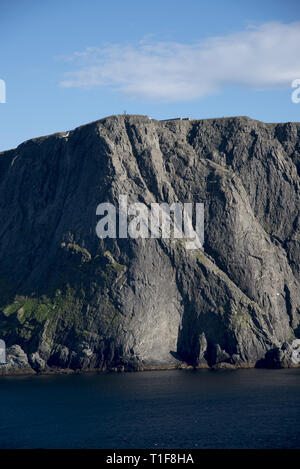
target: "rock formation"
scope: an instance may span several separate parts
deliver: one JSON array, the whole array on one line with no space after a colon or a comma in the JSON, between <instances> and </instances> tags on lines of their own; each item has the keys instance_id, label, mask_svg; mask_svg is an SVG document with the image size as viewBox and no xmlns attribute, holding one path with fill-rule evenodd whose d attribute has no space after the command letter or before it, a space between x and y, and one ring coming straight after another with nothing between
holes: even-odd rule
<instances>
[{"instance_id":1,"label":"rock formation","mask_svg":"<svg viewBox=\"0 0 300 469\"><path fill-rule=\"evenodd\" d=\"M70 369L74 370L101 369L133 370L179 366L183 363L198 367L226 364L233 366L292 366L295 361L300 334L300 123L267 124L244 117L216 119L159 121L143 116L110 116L68 132L30 140L15 149L0 153L0 338L6 341L8 364L0 366L0 373ZM119 194L127 194L129 202L142 202L148 206L152 203L203 202L205 209L205 240L203 249L187 250L181 240L163 238L151 239L97 238L95 228L97 223L96 206L103 201L117 205Z\"/></svg>"}]
</instances>

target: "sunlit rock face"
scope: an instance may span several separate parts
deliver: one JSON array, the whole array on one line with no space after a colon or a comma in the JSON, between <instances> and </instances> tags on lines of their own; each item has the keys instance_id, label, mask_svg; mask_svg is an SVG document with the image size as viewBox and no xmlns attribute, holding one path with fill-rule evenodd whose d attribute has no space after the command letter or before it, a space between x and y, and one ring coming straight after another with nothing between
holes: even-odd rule
<instances>
[{"instance_id":1,"label":"sunlit rock face","mask_svg":"<svg viewBox=\"0 0 300 469\"><path fill-rule=\"evenodd\" d=\"M0 153L0 337L6 342L8 361L0 370L30 369L39 372L49 369L108 369L131 370L179 366L183 363L194 366L216 366L224 363L234 366L254 366L257 362L264 366L295 364L296 352L291 345L300 335L300 233L299 203L300 173L300 123L267 124L242 117L224 119L159 121L143 116L111 116L65 133L29 140L14 150ZM173 237L152 239L114 238L99 239L96 233L98 203L109 202L117 206L120 194L126 194L130 203L204 203L205 235L203 248L187 249L184 242Z\"/></svg>"}]
</instances>

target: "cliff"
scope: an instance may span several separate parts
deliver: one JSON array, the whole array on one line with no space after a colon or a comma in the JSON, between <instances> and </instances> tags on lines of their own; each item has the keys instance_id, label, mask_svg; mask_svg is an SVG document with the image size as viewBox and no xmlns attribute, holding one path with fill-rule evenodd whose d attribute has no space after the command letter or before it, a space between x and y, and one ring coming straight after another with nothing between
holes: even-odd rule
<instances>
[{"instance_id":1,"label":"cliff","mask_svg":"<svg viewBox=\"0 0 300 469\"><path fill-rule=\"evenodd\" d=\"M144 116L111 116L70 131L26 141L16 149L0 153L0 338L5 340L8 350L8 364L0 366L0 373L32 372L59 369L122 369L130 370L179 366L183 363L193 366L292 366L291 354L298 348L300 333L300 219L299 215L300 177L300 123L267 124L244 117L202 120L157 121ZM127 194L130 202L142 202L148 206L153 202L203 202L205 210L205 240L203 249L187 250L181 240L163 238L153 239L97 238L95 228L99 219L96 213L97 204L108 201L117 206L119 194Z\"/></svg>"}]
</instances>

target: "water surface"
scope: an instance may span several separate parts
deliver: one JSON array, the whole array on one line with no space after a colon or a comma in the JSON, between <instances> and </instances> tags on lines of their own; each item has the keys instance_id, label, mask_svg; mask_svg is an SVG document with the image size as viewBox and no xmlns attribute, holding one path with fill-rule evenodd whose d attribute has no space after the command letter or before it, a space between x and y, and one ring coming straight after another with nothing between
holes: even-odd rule
<instances>
[{"instance_id":1,"label":"water surface","mask_svg":"<svg viewBox=\"0 0 300 469\"><path fill-rule=\"evenodd\" d=\"M0 378L0 448L187 448L300 448L300 369L274 370L254 370L218 371L202 370L158 371L138 373L67 375Z\"/></svg>"}]
</instances>

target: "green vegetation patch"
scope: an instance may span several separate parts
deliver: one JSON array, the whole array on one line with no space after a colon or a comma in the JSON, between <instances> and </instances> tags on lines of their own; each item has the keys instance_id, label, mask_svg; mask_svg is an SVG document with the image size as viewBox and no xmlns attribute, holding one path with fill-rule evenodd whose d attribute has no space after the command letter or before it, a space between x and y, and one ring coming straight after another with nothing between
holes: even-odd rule
<instances>
[{"instance_id":1,"label":"green vegetation patch","mask_svg":"<svg viewBox=\"0 0 300 469\"><path fill-rule=\"evenodd\" d=\"M6 306L3 311L4 315L8 317L15 315L20 323L24 323L28 321L33 319L39 322L44 322L52 316L54 307L50 300L46 297L39 298L19 297L17 296L14 302Z\"/></svg>"}]
</instances>

